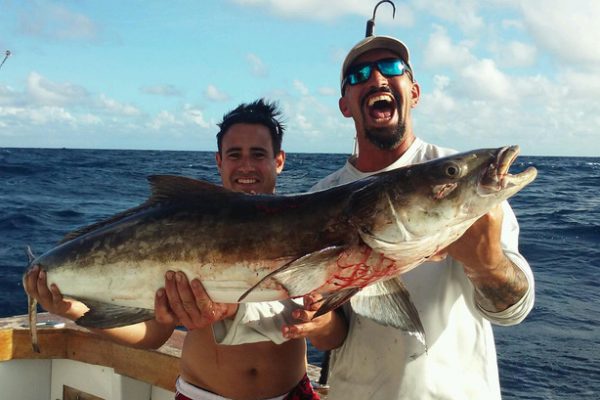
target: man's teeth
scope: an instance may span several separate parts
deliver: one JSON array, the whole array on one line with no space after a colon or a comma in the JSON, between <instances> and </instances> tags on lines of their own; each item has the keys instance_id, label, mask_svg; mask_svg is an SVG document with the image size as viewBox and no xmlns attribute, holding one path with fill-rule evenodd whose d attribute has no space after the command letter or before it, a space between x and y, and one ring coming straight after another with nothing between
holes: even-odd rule
<instances>
[{"instance_id":1,"label":"man's teeth","mask_svg":"<svg viewBox=\"0 0 600 400\"><path fill-rule=\"evenodd\" d=\"M368 104L369 107L373 106L376 102L381 101L387 102L391 104L392 100L391 96L387 95L379 95L369 99Z\"/></svg>"},{"instance_id":2,"label":"man's teeth","mask_svg":"<svg viewBox=\"0 0 600 400\"><path fill-rule=\"evenodd\" d=\"M253 184L257 182L257 180L253 178L241 178L237 179L237 182L241 184Z\"/></svg>"}]
</instances>

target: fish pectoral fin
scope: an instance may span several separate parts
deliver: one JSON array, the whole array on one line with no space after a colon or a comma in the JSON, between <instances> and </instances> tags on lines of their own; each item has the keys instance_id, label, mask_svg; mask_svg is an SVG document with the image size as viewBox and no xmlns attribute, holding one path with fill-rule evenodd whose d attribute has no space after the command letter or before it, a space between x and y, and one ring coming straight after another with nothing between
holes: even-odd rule
<instances>
[{"instance_id":1,"label":"fish pectoral fin","mask_svg":"<svg viewBox=\"0 0 600 400\"><path fill-rule=\"evenodd\" d=\"M356 296L351 299L351 304L353 309L357 314L370 319L382 325L394 327L414 336L422 344L426 347L426 340L423 326L416 308L412 302L408 291L402 282L399 278L393 278L391 279L373 284L366 287Z\"/></svg>"},{"instance_id":2,"label":"fish pectoral fin","mask_svg":"<svg viewBox=\"0 0 600 400\"><path fill-rule=\"evenodd\" d=\"M30 246L28 245L26 248L26 252L28 259L29 264L31 264L32 261L35 260L36 257L33 252Z\"/></svg>"},{"instance_id":3,"label":"fish pectoral fin","mask_svg":"<svg viewBox=\"0 0 600 400\"><path fill-rule=\"evenodd\" d=\"M89 328L96 328L103 329L120 327L130 325L152 319L154 318L154 310L141 308L129 307L100 302L87 299L77 299L84 303L90 309L84 315L75 321L78 325Z\"/></svg>"},{"instance_id":4,"label":"fish pectoral fin","mask_svg":"<svg viewBox=\"0 0 600 400\"><path fill-rule=\"evenodd\" d=\"M242 302L249 294L267 280L273 280L282 286L288 293L289 297L298 297L310 293L325 283L327 276L327 263L336 258L345 247L343 246L330 246L308 254L293 260L262 278L259 282L246 291L237 301Z\"/></svg>"},{"instance_id":5,"label":"fish pectoral fin","mask_svg":"<svg viewBox=\"0 0 600 400\"><path fill-rule=\"evenodd\" d=\"M331 293L323 296L322 303L319 309L313 317L314 318L318 317L325 314L330 311L334 310L348 301L353 296L360 291L360 288L354 287Z\"/></svg>"}]
</instances>

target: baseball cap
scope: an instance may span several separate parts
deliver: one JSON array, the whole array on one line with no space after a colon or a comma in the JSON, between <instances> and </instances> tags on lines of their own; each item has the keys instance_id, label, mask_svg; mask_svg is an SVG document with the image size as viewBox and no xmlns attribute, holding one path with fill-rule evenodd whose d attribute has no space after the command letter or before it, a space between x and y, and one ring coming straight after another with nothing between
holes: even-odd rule
<instances>
[{"instance_id":1,"label":"baseball cap","mask_svg":"<svg viewBox=\"0 0 600 400\"><path fill-rule=\"evenodd\" d=\"M368 36L359 42L350 50L343 63L340 78L340 85L341 85L347 70L358 57L367 52L374 49L386 49L391 51L398 55L405 63L413 77L412 68L409 61L409 51L406 45L402 42L390 36Z\"/></svg>"}]
</instances>

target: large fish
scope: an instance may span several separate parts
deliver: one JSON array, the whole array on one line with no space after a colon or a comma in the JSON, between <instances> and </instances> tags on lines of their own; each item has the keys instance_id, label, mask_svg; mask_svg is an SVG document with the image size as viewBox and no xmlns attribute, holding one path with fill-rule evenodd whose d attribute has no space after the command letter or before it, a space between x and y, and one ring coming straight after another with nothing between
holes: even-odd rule
<instances>
[{"instance_id":1,"label":"large fish","mask_svg":"<svg viewBox=\"0 0 600 400\"><path fill-rule=\"evenodd\" d=\"M380 323L403 329L424 341L423 330L419 317L400 279L392 279L416 266L457 239L476 220L495 206L516 193L536 177L536 169L530 168L515 176L507 171L520 150L514 147L477 150L377 174L355 182L314 193L282 196L268 195L247 195L194 179L174 176L151 176L152 195L145 203L100 222L71 233L56 247L29 262L29 268L38 265L47 272L48 282L56 284L64 295L83 301L91 310L76 322L83 326L105 328L130 324L153 318L154 292L164 284L166 270L182 270L190 279L199 278L214 302L250 302L279 300L296 297L315 291L324 294L323 313L350 299L355 311ZM30 323L35 344L35 302L30 298Z\"/></svg>"}]
</instances>

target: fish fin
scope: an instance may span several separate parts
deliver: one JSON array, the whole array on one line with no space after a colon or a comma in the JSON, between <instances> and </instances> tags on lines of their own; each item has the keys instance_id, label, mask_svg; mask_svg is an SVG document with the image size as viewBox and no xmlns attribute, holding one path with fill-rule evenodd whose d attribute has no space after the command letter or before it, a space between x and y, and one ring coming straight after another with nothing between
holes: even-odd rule
<instances>
[{"instance_id":1,"label":"fish fin","mask_svg":"<svg viewBox=\"0 0 600 400\"><path fill-rule=\"evenodd\" d=\"M414 336L422 344L426 347L426 340L423 326L416 308L412 302L408 291L401 280L397 278L393 278L385 281L375 283L364 288L359 295L355 296L351 299L351 304L353 309L357 314L370 319L382 325L394 327Z\"/></svg>"},{"instance_id":2,"label":"fish fin","mask_svg":"<svg viewBox=\"0 0 600 400\"><path fill-rule=\"evenodd\" d=\"M30 335L32 346L33 351L40 354L37 331L37 300L26 292L28 301L28 319L30 331ZM36 258L32 251L30 246L27 246L26 251L27 256L29 261L30 267L33 260ZM22 284L24 289L26 286L25 281L28 273L25 273L22 278Z\"/></svg>"},{"instance_id":3,"label":"fish fin","mask_svg":"<svg viewBox=\"0 0 600 400\"><path fill-rule=\"evenodd\" d=\"M39 343L38 339L37 328L37 301L35 298L28 295L28 318L30 330L30 334L33 352L40 353Z\"/></svg>"},{"instance_id":4,"label":"fish fin","mask_svg":"<svg viewBox=\"0 0 600 400\"><path fill-rule=\"evenodd\" d=\"M28 245L26 248L26 252L28 259L29 264L31 264L32 261L35 260L36 257L33 252L30 246Z\"/></svg>"},{"instance_id":5,"label":"fish fin","mask_svg":"<svg viewBox=\"0 0 600 400\"><path fill-rule=\"evenodd\" d=\"M102 329L113 328L130 325L152 319L154 318L154 310L141 308L127 307L80 298L79 300L83 302L89 309L84 315L75 321L78 325L90 328L97 328Z\"/></svg>"},{"instance_id":6,"label":"fish fin","mask_svg":"<svg viewBox=\"0 0 600 400\"><path fill-rule=\"evenodd\" d=\"M159 203L175 201L196 201L211 195L222 195L240 196L244 195L211 183L181 176L167 175L152 175L147 178L150 184L152 193L147 201L137 206L116 214L108 218L70 232L58 243L61 244L79 237L104 226L110 225L155 205Z\"/></svg>"},{"instance_id":7,"label":"fish fin","mask_svg":"<svg viewBox=\"0 0 600 400\"><path fill-rule=\"evenodd\" d=\"M182 176L170 175L152 175L147 178L151 186L152 194L149 201L156 202L166 201L178 199L186 200L198 196L205 196L211 193L229 194L239 196L244 194L236 192L219 185L214 184L204 181Z\"/></svg>"},{"instance_id":8,"label":"fish fin","mask_svg":"<svg viewBox=\"0 0 600 400\"><path fill-rule=\"evenodd\" d=\"M337 308L348 301L353 296L360 291L360 288L350 288L328 294L323 296L322 303L319 309L313 317L314 318L318 317L324 314Z\"/></svg>"},{"instance_id":9,"label":"fish fin","mask_svg":"<svg viewBox=\"0 0 600 400\"><path fill-rule=\"evenodd\" d=\"M345 247L343 246L330 246L308 254L291 261L278 269L266 275L257 283L240 296L237 302L242 302L249 294L267 280L272 279L284 287L290 297L296 297L304 295L313 291L325 283L326 279L327 270L324 264L337 256Z\"/></svg>"}]
</instances>

